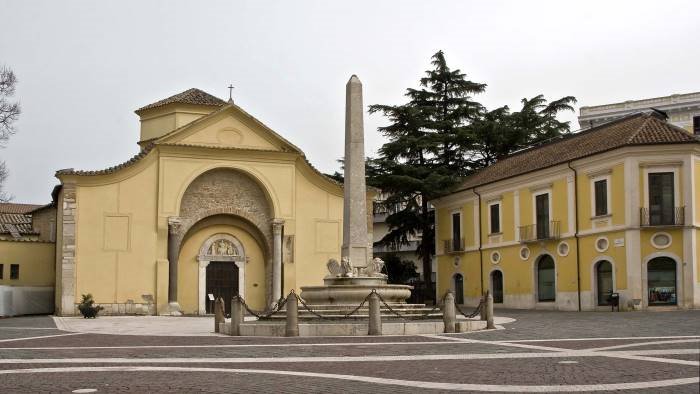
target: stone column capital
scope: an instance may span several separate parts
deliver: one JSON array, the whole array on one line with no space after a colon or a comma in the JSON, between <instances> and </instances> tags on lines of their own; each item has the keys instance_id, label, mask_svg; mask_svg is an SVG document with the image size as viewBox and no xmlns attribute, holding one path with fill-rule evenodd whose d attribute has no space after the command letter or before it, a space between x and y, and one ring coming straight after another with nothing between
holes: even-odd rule
<instances>
[{"instance_id":1,"label":"stone column capital","mask_svg":"<svg viewBox=\"0 0 700 394\"><path fill-rule=\"evenodd\" d=\"M273 234L278 236L281 235L282 228L285 222L283 219L276 218L271 221L272 228L273 230Z\"/></svg>"},{"instance_id":2,"label":"stone column capital","mask_svg":"<svg viewBox=\"0 0 700 394\"><path fill-rule=\"evenodd\" d=\"M182 223L181 218L176 216L172 216L167 218L169 233L176 233Z\"/></svg>"}]
</instances>

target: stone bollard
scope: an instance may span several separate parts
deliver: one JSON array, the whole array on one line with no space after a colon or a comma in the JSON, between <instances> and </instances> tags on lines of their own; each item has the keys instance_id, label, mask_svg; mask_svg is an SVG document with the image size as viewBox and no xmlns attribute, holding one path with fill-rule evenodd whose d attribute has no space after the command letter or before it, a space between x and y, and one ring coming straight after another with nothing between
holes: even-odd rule
<instances>
[{"instance_id":1,"label":"stone bollard","mask_svg":"<svg viewBox=\"0 0 700 394\"><path fill-rule=\"evenodd\" d=\"M368 335L382 335L382 327L380 305L380 300L379 296L376 292L372 292L369 297L369 314Z\"/></svg>"},{"instance_id":2,"label":"stone bollard","mask_svg":"<svg viewBox=\"0 0 700 394\"><path fill-rule=\"evenodd\" d=\"M286 302L286 325L285 336L290 337L294 337L299 336L298 315L298 300L294 291L291 291L287 297Z\"/></svg>"},{"instance_id":3,"label":"stone bollard","mask_svg":"<svg viewBox=\"0 0 700 394\"><path fill-rule=\"evenodd\" d=\"M243 306L241 300L239 296L233 296L231 303L231 326L229 335L236 336L240 336L240 326L244 320Z\"/></svg>"},{"instance_id":4,"label":"stone bollard","mask_svg":"<svg viewBox=\"0 0 700 394\"><path fill-rule=\"evenodd\" d=\"M456 315L455 300L454 296L452 292L448 292L444 299L443 313L444 331L446 333L454 333L456 326Z\"/></svg>"},{"instance_id":5,"label":"stone bollard","mask_svg":"<svg viewBox=\"0 0 700 394\"><path fill-rule=\"evenodd\" d=\"M481 306L481 308L479 312L480 314L480 320L485 321L487 320L487 314L486 299L486 295L484 294L482 294L482 296L480 300Z\"/></svg>"},{"instance_id":6,"label":"stone bollard","mask_svg":"<svg viewBox=\"0 0 700 394\"><path fill-rule=\"evenodd\" d=\"M495 329L494 321L493 302L493 298L492 294L488 291L487 292L486 299L486 303L487 329Z\"/></svg>"},{"instance_id":7,"label":"stone bollard","mask_svg":"<svg viewBox=\"0 0 700 394\"><path fill-rule=\"evenodd\" d=\"M215 328L214 332L219 334L220 330L220 323L225 322L225 319L223 311L223 299L219 297L215 300L214 307L214 320Z\"/></svg>"}]
</instances>

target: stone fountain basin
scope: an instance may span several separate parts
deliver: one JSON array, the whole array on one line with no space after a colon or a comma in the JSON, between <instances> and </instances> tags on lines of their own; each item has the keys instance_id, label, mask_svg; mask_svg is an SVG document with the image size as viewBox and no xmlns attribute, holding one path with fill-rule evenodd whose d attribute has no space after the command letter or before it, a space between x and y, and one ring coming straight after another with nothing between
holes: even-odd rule
<instances>
[{"instance_id":1,"label":"stone fountain basin","mask_svg":"<svg viewBox=\"0 0 700 394\"><path fill-rule=\"evenodd\" d=\"M358 280L363 278L331 278L335 281L340 279L348 284L329 284L328 280L323 281L328 284L324 286L302 286L300 297L305 300L308 304L315 305L349 305L358 306L374 289L388 304L403 303L410 297L413 286L408 285L386 284L385 280L374 278L378 282L365 283L360 280L358 285Z\"/></svg>"}]
</instances>

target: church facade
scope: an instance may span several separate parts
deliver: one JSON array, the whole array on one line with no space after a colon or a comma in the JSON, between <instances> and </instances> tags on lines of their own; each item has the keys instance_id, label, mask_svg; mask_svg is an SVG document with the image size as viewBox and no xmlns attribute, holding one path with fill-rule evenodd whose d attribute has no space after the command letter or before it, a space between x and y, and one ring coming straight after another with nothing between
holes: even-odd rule
<instances>
[{"instance_id":1,"label":"church facade","mask_svg":"<svg viewBox=\"0 0 700 394\"><path fill-rule=\"evenodd\" d=\"M140 152L124 164L98 171L60 170L55 174L61 183L54 191L55 225L55 314L75 316L82 294L91 293L97 303L105 307L105 314L206 314L211 310L211 296L230 300L234 294L241 294L251 308L263 310L292 289L322 283L327 259L339 258L343 215L343 187L314 169L301 150L230 101L226 102L197 89L191 89L136 110L141 122ZM370 204L374 194L368 192L367 197ZM368 215L368 227L371 232L371 219Z\"/></svg>"}]
</instances>

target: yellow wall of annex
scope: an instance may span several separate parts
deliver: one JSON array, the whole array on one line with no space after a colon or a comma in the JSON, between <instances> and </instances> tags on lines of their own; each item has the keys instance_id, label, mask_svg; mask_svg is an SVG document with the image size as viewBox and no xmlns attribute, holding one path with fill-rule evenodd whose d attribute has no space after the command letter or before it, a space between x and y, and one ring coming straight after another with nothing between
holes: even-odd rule
<instances>
[{"instance_id":1,"label":"yellow wall of annex","mask_svg":"<svg viewBox=\"0 0 700 394\"><path fill-rule=\"evenodd\" d=\"M623 231L586 236L579 238L581 261L581 291L591 291L593 287L594 274L595 266L600 259L604 259L610 261L614 268L615 290L623 290L627 289L626 252L627 245L619 246L615 246L615 240L625 240L625 234ZM604 237L608 239L609 244L607 250L603 252L598 252L595 247L595 243L600 237ZM635 245L631 247L639 247Z\"/></svg>"},{"instance_id":2,"label":"yellow wall of annex","mask_svg":"<svg viewBox=\"0 0 700 394\"><path fill-rule=\"evenodd\" d=\"M0 264L3 264L3 274L0 280L0 285L13 286L54 286L55 280L54 258L55 250L55 243L34 242L0 241ZM14 280L10 278L10 264L19 264L19 279Z\"/></svg>"},{"instance_id":3,"label":"yellow wall of annex","mask_svg":"<svg viewBox=\"0 0 700 394\"><path fill-rule=\"evenodd\" d=\"M247 260L244 271L245 277L245 301L252 309L263 310L265 306L266 287L265 278L265 261L262 249L255 239L245 230L234 226L226 225L213 225L204 228L189 236L181 247L178 263L178 301L184 314L197 314L199 302L198 298L199 290L199 265L197 258L201 247L207 239L216 234L228 234L238 239L244 248Z\"/></svg>"},{"instance_id":4,"label":"yellow wall of annex","mask_svg":"<svg viewBox=\"0 0 700 394\"><path fill-rule=\"evenodd\" d=\"M135 302L142 302L142 295L147 294L155 295L157 245L156 218L157 175L157 161L150 157L143 160L137 168L130 168L126 173L131 176L119 178L117 174L107 175L78 185L77 189L76 262L76 302L79 302L80 294L92 293L97 303L125 303L129 299ZM101 180L105 182L100 184L89 184Z\"/></svg>"},{"instance_id":5,"label":"yellow wall of annex","mask_svg":"<svg viewBox=\"0 0 700 394\"><path fill-rule=\"evenodd\" d=\"M623 163L612 166L610 173L610 194L608 204L610 217L605 219L611 221L612 225L623 225L625 222L625 202L626 194L624 189L625 185L624 178L624 164ZM592 193L593 183L591 178L580 171L578 178L578 202L579 200L578 213L579 228L581 231L592 229L594 220L593 201L594 197Z\"/></svg>"}]
</instances>

